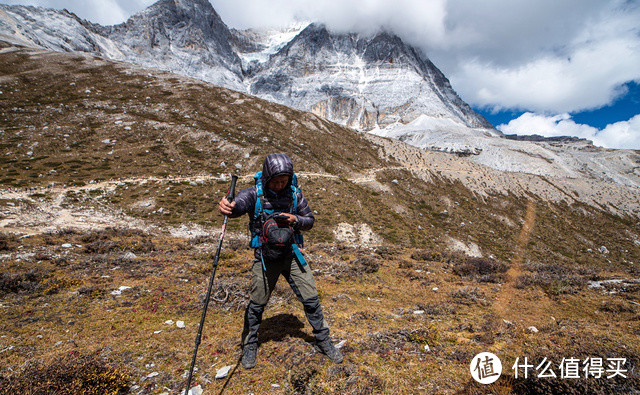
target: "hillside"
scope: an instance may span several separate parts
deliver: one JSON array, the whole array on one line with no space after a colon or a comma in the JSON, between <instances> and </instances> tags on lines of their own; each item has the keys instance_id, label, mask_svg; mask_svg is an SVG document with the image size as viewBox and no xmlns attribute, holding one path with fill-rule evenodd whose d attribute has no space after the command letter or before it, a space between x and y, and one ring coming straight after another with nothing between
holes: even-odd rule
<instances>
[{"instance_id":1,"label":"hillside","mask_svg":"<svg viewBox=\"0 0 640 395\"><path fill-rule=\"evenodd\" d=\"M497 189L490 187L489 193L502 193L505 189L519 194L531 192L553 201L580 202L620 215L640 216L640 152L630 150L610 150L594 146L590 141L566 138L558 140L550 139L506 138L459 97L444 74L420 50L409 45L391 31L382 30L368 35L330 31L323 24L304 23L282 30L230 30L208 0L160 0L117 26L102 26L82 19L70 12L39 7L0 5L0 39L19 45L62 52L81 52L109 59L180 74L315 114L332 121L380 136L399 140L425 150L450 153L467 157L462 166L475 162L483 176L470 179L499 179ZM449 157L436 155L428 158L448 166ZM497 170L497 176L487 176L486 167ZM469 178L460 173L453 178L465 182ZM483 195L487 187L475 185L475 190ZM518 177L517 172L538 175Z\"/></svg>"},{"instance_id":2,"label":"hillside","mask_svg":"<svg viewBox=\"0 0 640 395\"><path fill-rule=\"evenodd\" d=\"M400 142L359 133L309 114L181 76L76 53L56 53L1 44L0 55L0 306L4 314L0 326L0 393L67 391L88 385L100 392L122 389L136 393L176 393L183 387L221 220L214 207L228 187L228 174L242 175L241 187L249 187L266 153L286 152L294 159L304 192L316 212L317 224L307 236L306 249L336 342L344 341L345 364L333 367L310 347L311 331L293 294L281 283L267 310L257 368L247 372L238 367L225 380L214 380L215 370L226 365L237 366L251 251L247 249L246 219L231 220L195 377L207 392L356 393L399 392L546 392L550 391L631 392L640 390L638 324L640 242L637 207L628 214L608 208L617 201L590 205L559 191L552 180L529 174L500 172L446 153L423 151ZM559 380L515 377L510 367L524 355L537 364L545 357L557 364L564 358L627 358L628 378ZM469 374L469 361L480 351L491 351L504 360L505 376L489 387L477 387Z\"/></svg>"}]
</instances>

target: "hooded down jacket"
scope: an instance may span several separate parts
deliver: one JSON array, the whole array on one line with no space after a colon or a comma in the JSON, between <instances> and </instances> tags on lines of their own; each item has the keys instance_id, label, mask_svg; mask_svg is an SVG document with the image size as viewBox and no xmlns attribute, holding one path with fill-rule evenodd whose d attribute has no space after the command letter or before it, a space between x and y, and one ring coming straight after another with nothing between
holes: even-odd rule
<instances>
[{"instance_id":1,"label":"hooded down jacket","mask_svg":"<svg viewBox=\"0 0 640 395\"><path fill-rule=\"evenodd\" d=\"M277 212L291 212L290 207L293 203L291 188L291 184L293 173L293 161L285 154L270 154L264 160L262 172L262 183L264 191L263 202L263 209L268 210L274 210ZM257 191L255 185L240 191L235 198L236 204L230 217L235 218L243 215L248 212L250 216L249 228L252 234L261 234L262 223L253 223L259 221L253 221L253 215L257 198ZM315 220L313 213L301 192L298 192L297 199L297 208L292 212L298 216L298 222L294 229L298 230L308 230L312 228ZM269 189L267 185L272 178L281 175L289 175L289 182L283 190L277 193ZM256 256L259 257L259 251L256 251Z\"/></svg>"}]
</instances>

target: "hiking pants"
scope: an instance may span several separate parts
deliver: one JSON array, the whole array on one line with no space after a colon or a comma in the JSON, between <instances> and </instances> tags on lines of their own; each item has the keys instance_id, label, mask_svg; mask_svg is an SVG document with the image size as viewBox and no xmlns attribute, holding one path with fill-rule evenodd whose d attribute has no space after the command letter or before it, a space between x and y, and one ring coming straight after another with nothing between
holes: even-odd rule
<instances>
[{"instance_id":1,"label":"hiking pants","mask_svg":"<svg viewBox=\"0 0 640 395\"><path fill-rule=\"evenodd\" d=\"M314 279L309 266L301 267L297 261L291 257L276 261L265 261L266 272L263 268L262 261L258 259L254 260L252 270L252 279L250 293L250 301L246 309L243 336L243 345L259 342L257 333L262 320L262 315L280 275L286 279L298 299L303 305L306 317L313 329L313 333L317 341L323 341L329 337L329 329L324 319Z\"/></svg>"}]
</instances>

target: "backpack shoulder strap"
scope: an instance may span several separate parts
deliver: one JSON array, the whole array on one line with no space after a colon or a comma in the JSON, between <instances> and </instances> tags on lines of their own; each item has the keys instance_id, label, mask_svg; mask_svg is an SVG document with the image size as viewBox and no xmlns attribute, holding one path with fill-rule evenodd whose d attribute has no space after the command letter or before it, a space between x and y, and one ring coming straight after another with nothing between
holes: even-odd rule
<instances>
[{"instance_id":1,"label":"backpack shoulder strap","mask_svg":"<svg viewBox=\"0 0 640 395\"><path fill-rule=\"evenodd\" d=\"M292 199L292 205L290 208L290 213L295 215L296 213L297 215L297 208L298 204L297 197L299 191L300 193L300 189L298 186L298 182L297 177L294 172L292 179L291 187Z\"/></svg>"},{"instance_id":2,"label":"backpack shoulder strap","mask_svg":"<svg viewBox=\"0 0 640 395\"><path fill-rule=\"evenodd\" d=\"M298 179L294 172L292 179L291 187L292 199L292 205L290 209L291 214L297 215L298 209L298 193L302 192L298 184ZM301 253L299 251L299 247L302 247L304 245L304 241L303 236L301 231L297 230L294 234L294 252L296 252L296 255L300 255L298 258L303 267L306 265L302 256L302 261L300 261Z\"/></svg>"},{"instance_id":3,"label":"backpack shoulder strap","mask_svg":"<svg viewBox=\"0 0 640 395\"><path fill-rule=\"evenodd\" d=\"M261 213L263 209L263 200L264 192L262 182L262 171L258 171L254 176L255 183L257 195L255 204L253 220L257 219Z\"/></svg>"},{"instance_id":4,"label":"backpack shoulder strap","mask_svg":"<svg viewBox=\"0 0 640 395\"><path fill-rule=\"evenodd\" d=\"M253 225L259 218L263 210L263 200L264 192L262 182L262 172L258 171L254 176L256 191L256 201L254 206L254 210L253 217L251 218L249 226L252 237L250 244L251 247L255 248L261 246L261 241L259 236L254 232Z\"/></svg>"}]
</instances>

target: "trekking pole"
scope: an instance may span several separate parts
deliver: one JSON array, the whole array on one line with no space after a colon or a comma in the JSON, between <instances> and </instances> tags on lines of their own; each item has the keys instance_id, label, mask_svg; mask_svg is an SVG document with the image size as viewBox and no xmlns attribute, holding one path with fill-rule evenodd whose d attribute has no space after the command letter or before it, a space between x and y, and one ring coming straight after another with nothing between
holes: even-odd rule
<instances>
[{"instance_id":1,"label":"trekking pole","mask_svg":"<svg viewBox=\"0 0 640 395\"><path fill-rule=\"evenodd\" d=\"M201 336L204 324L215 275L219 259L224 236L228 219L228 215L224 215L223 225L214 261L211 275L205 300L202 314L195 342L195 347L185 390L185 395L187 395L189 390L196 361L196 356L201 340ZM227 194L227 199L230 203L233 201L235 194L235 188L238 177L234 175L232 175L231 185Z\"/></svg>"}]
</instances>

